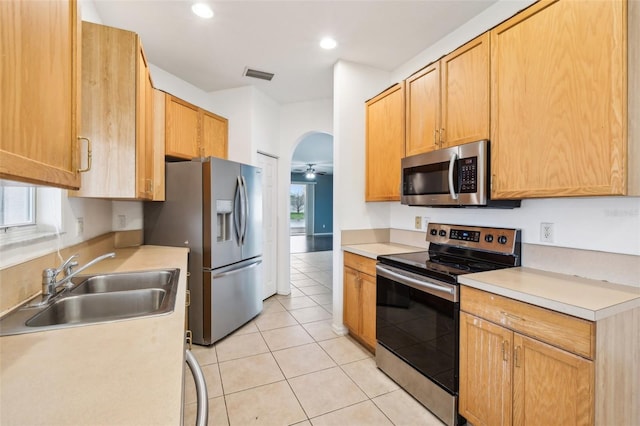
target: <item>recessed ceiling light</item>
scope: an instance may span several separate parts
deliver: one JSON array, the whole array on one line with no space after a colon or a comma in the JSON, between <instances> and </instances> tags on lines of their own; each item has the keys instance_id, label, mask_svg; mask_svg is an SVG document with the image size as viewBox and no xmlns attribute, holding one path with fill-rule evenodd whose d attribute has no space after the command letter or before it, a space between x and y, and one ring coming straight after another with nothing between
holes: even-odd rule
<instances>
[{"instance_id":1,"label":"recessed ceiling light","mask_svg":"<svg viewBox=\"0 0 640 426\"><path fill-rule=\"evenodd\" d=\"M214 16L214 12L212 10L207 4L203 3L195 3L192 7L192 11L198 16L204 18L211 18Z\"/></svg>"},{"instance_id":2,"label":"recessed ceiling light","mask_svg":"<svg viewBox=\"0 0 640 426\"><path fill-rule=\"evenodd\" d=\"M320 47L324 49L329 50L335 48L337 45L337 43L333 38L329 37L324 37L320 42Z\"/></svg>"}]
</instances>

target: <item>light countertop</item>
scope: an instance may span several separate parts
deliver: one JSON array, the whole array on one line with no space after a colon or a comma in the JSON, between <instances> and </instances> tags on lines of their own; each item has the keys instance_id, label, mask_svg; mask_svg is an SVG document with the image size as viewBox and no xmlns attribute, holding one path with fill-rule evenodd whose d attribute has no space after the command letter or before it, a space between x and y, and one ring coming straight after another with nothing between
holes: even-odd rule
<instances>
[{"instance_id":1,"label":"light countertop","mask_svg":"<svg viewBox=\"0 0 640 426\"><path fill-rule=\"evenodd\" d=\"M101 262L86 270L87 274L101 272L118 272L153 269L180 268L179 284L174 312L164 315L11 336L0 337L0 424L5 425L81 425L97 424L120 425L180 425L182 420L182 396L184 364L184 332L187 258L187 249L170 247L142 246L116 250L116 257Z\"/></svg>"},{"instance_id":2,"label":"light countertop","mask_svg":"<svg viewBox=\"0 0 640 426\"><path fill-rule=\"evenodd\" d=\"M342 250L349 252L370 258L375 259L380 255L384 255L425 251L428 249L425 247L419 247L393 243L369 243L365 244L359 244L342 246Z\"/></svg>"},{"instance_id":3,"label":"light countertop","mask_svg":"<svg viewBox=\"0 0 640 426\"><path fill-rule=\"evenodd\" d=\"M596 321L636 307L640 307L640 288L594 280L522 267L470 274L459 276L459 281L465 285L581 318L592 321Z\"/></svg>"}]
</instances>

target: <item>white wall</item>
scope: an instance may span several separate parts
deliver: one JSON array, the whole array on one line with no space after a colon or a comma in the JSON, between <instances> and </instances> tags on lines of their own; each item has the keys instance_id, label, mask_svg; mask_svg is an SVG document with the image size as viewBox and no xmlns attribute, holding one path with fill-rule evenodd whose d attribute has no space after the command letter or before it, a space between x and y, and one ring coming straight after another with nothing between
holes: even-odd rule
<instances>
[{"instance_id":1,"label":"white wall","mask_svg":"<svg viewBox=\"0 0 640 426\"><path fill-rule=\"evenodd\" d=\"M341 248L341 230L353 229L388 228L390 222L389 203L364 203L365 187L365 111L364 102L389 85L390 73L377 69L345 61L339 61L334 67L334 191L333 284L333 325L336 332L342 333L346 331L343 325L343 270Z\"/></svg>"},{"instance_id":2,"label":"white wall","mask_svg":"<svg viewBox=\"0 0 640 426\"><path fill-rule=\"evenodd\" d=\"M290 290L289 278L290 274L290 249L289 228L290 224L289 207L289 193L291 162L293 153L298 143L308 134L318 132L333 134L333 104L331 99L324 99L320 100L288 104L280 106L280 115L278 153L278 193L283 195L278 200L278 278L277 292L281 294L288 294Z\"/></svg>"}]
</instances>

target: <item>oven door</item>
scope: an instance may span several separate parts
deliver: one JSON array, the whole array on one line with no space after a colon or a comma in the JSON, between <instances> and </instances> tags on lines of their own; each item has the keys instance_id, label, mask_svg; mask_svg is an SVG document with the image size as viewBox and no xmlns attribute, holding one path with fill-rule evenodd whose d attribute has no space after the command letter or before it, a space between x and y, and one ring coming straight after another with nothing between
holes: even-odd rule
<instances>
[{"instance_id":1,"label":"oven door","mask_svg":"<svg viewBox=\"0 0 640 426\"><path fill-rule=\"evenodd\" d=\"M459 319L458 286L445 283L387 265L377 264L376 334L378 343L401 359L452 395L456 395L458 390L458 356Z\"/></svg>"}]
</instances>

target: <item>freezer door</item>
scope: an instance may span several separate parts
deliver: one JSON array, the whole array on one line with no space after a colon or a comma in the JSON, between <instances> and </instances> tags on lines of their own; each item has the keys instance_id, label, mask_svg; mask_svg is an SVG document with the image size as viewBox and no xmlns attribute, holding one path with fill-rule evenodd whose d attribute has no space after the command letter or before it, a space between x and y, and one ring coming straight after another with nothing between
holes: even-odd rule
<instances>
[{"instance_id":1,"label":"freezer door","mask_svg":"<svg viewBox=\"0 0 640 426\"><path fill-rule=\"evenodd\" d=\"M227 265L238 262L242 259L241 240L241 190L241 169L239 163L211 157L204 163L205 183L203 190L205 211L204 216L205 233L208 237L205 241L205 268L215 269Z\"/></svg>"},{"instance_id":2,"label":"freezer door","mask_svg":"<svg viewBox=\"0 0 640 426\"><path fill-rule=\"evenodd\" d=\"M261 312L263 307L261 278L262 274L262 261L260 257L248 261L211 271L211 310L210 314L211 322L211 341L204 344L211 344L223 338L237 329Z\"/></svg>"},{"instance_id":3,"label":"freezer door","mask_svg":"<svg viewBox=\"0 0 640 426\"><path fill-rule=\"evenodd\" d=\"M263 214L262 209L262 169L260 168L242 164L241 168L244 197L246 201L245 210L247 215L243 217L242 259L248 259L262 255L262 218Z\"/></svg>"}]
</instances>

